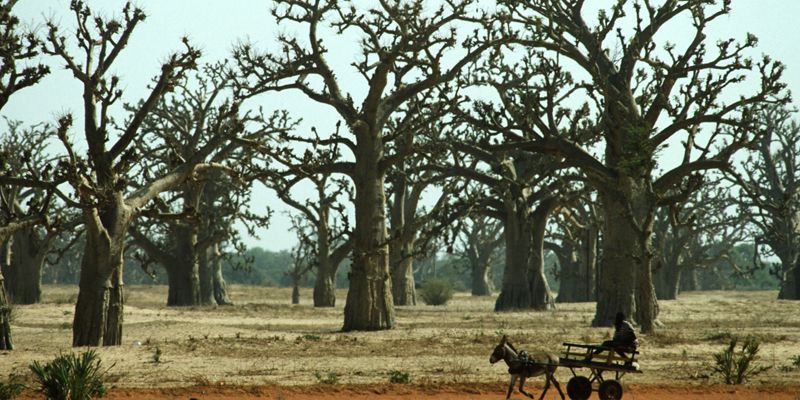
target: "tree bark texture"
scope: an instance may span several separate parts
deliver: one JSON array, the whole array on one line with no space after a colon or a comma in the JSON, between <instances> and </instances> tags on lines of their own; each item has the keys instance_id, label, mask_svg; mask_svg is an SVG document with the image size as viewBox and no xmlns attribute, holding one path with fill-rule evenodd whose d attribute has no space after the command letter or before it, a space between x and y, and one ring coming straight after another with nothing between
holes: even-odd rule
<instances>
[{"instance_id":1,"label":"tree bark texture","mask_svg":"<svg viewBox=\"0 0 800 400\"><path fill-rule=\"evenodd\" d=\"M38 237L34 229L29 228L16 233L11 243L11 261L8 268L3 271L6 278L6 287L10 301L14 304L38 304L41 300L41 275L50 240Z\"/></svg>"},{"instance_id":2,"label":"tree bark texture","mask_svg":"<svg viewBox=\"0 0 800 400\"><path fill-rule=\"evenodd\" d=\"M416 299L415 282L413 274L413 256L415 239L413 233L409 239L406 235L401 234L401 237L392 241L392 246L390 246L390 255L393 299L394 305L407 305L411 306L416 305Z\"/></svg>"},{"instance_id":3,"label":"tree bark texture","mask_svg":"<svg viewBox=\"0 0 800 400\"><path fill-rule=\"evenodd\" d=\"M228 287L223 275L223 268L221 255L219 249L219 244L216 243L209 247L209 248L213 256L210 261L212 277L213 295L217 305L232 305L234 304L228 292Z\"/></svg>"},{"instance_id":4,"label":"tree bark texture","mask_svg":"<svg viewBox=\"0 0 800 400\"><path fill-rule=\"evenodd\" d=\"M109 287L108 306L105 333L103 337L103 346L121 345L122 340L124 316L124 295L123 272L124 265L120 265L113 273L111 278Z\"/></svg>"},{"instance_id":5,"label":"tree bark texture","mask_svg":"<svg viewBox=\"0 0 800 400\"><path fill-rule=\"evenodd\" d=\"M527 218L527 206L507 199L505 203L506 213L504 224L505 239L506 243L505 250L505 259L506 263L504 271L502 288L495 304L495 311L504 311L529 309L532 303L529 274L529 258L531 254L532 233Z\"/></svg>"},{"instance_id":6,"label":"tree bark texture","mask_svg":"<svg viewBox=\"0 0 800 400\"><path fill-rule=\"evenodd\" d=\"M474 257L470 256L471 276L471 296L488 296L492 294L493 288L491 277L491 269L490 260L482 254Z\"/></svg>"},{"instance_id":7,"label":"tree bark texture","mask_svg":"<svg viewBox=\"0 0 800 400\"><path fill-rule=\"evenodd\" d=\"M292 289L291 300L291 304L295 305L299 304L300 300L300 298L299 285L295 282L293 285Z\"/></svg>"},{"instance_id":8,"label":"tree bark texture","mask_svg":"<svg viewBox=\"0 0 800 400\"><path fill-rule=\"evenodd\" d=\"M555 302L549 287L545 274L544 251L544 238L548 219L550 214L557 205L557 200L551 197L543 200L535 209L530 219L531 238L529 262L529 281L531 296L531 303L530 307L536 310L548 310L555 307Z\"/></svg>"},{"instance_id":9,"label":"tree bark texture","mask_svg":"<svg viewBox=\"0 0 800 400\"><path fill-rule=\"evenodd\" d=\"M4 279L2 273L0 273L0 350L13 350L12 334L10 325L11 307L4 285Z\"/></svg>"},{"instance_id":10,"label":"tree bark texture","mask_svg":"<svg viewBox=\"0 0 800 400\"><path fill-rule=\"evenodd\" d=\"M313 297L314 307L334 307L336 299L335 294L335 276L338 265L332 265L331 254L330 234L328 225L329 211L326 204L321 204L317 224L317 251L318 255L316 279L312 297Z\"/></svg>"},{"instance_id":11,"label":"tree bark texture","mask_svg":"<svg viewBox=\"0 0 800 400\"><path fill-rule=\"evenodd\" d=\"M772 235L773 248L781 263L780 278L780 287L778 299L789 300L800 300L800 214L791 216L787 216L781 225L782 232Z\"/></svg>"},{"instance_id":12,"label":"tree bark texture","mask_svg":"<svg viewBox=\"0 0 800 400\"><path fill-rule=\"evenodd\" d=\"M696 268L688 268L682 272L679 279L680 291L694 291L701 290L699 282L698 271Z\"/></svg>"},{"instance_id":13,"label":"tree bark texture","mask_svg":"<svg viewBox=\"0 0 800 400\"><path fill-rule=\"evenodd\" d=\"M112 288L112 275L116 269L122 272L124 241L130 219L130 212L123 203L121 195L117 195L101 209L88 209L83 211L86 241L81 267L78 296L73 323L73 347L103 345L109 310L109 292ZM121 283L115 290L115 312L121 316L123 312ZM117 343L122 337L114 339Z\"/></svg>"},{"instance_id":14,"label":"tree bark texture","mask_svg":"<svg viewBox=\"0 0 800 400\"><path fill-rule=\"evenodd\" d=\"M384 175L380 162L383 156L383 146L379 132L374 132L366 126L366 122L360 122L351 128L358 138L358 144L353 179L355 186L355 213L356 219L353 235L353 260L349 275L349 287L345 306L343 331L392 329L395 325L395 320L388 258L389 254L385 209Z\"/></svg>"},{"instance_id":15,"label":"tree bark texture","mask_svg":"<svg viewBox=\"0 0 800 400\"><path fill-rule=\"evenodd\" d=\"M561 251L556 252L559 259L560 271L559 270L560 287L556 302L584 302L595 301L598 230L591 226L585 229L581 229L581 236L576 246L566 241Z\"/></svg>"},{"instance_id":16,"label":"tree bark texture","mask_svg":"<svg viewBox=\"0 0 800 400\"><path fill-rule=\"evenodd\" d=\"M682 269L675 260L666 259L660 268L656 269L653 274L654 284L656 291L657 298L660 300L676 300L680 289Z\"/></svg>"},{"instance_id":17,"label":"tree bark texture","mask_svg":"<svg viewBox=\"0 0 800 400\"><path fill-rule=\"evenodd\" d=\"M217 304L215 297L214 286L214 277L212 261L213 257L211 248L208 248L203 251L198 251L198 258L199 298L200 305L212 305Z\"/></svg>"},{"instance_id":18,"label":"tree bark texture","mask_svg":"<svg viewBox=\"0 0 800 400\"><path fill-rule=\"evenodd\" d=\"M406 175L404 175L395 180L394 185L393 200L391 205L390 218L392 233L392 239L390 243L390 265L392 281L392 292L394 305L416 305L416 294L413 270L413 258L417 236L415 223L419 193L411 193Z\"/></svg>"},{"instance_id":19,"label":"tree bark texture","mask_svg":"<svg viewBox=\"0 0 800 400\"><path fill-rule=\"evenodd\" d=\"M655 207L651 194L647 192L648 183L646 179L635 179L630 176L622 176L616 188L606 188L601 192L601 200L604 212L604 224L603 257L598 280L598 299L593 326L611 326L617 312L622 312L631 319L635 319L640 324L642 331L648 332L653 329L657 311L655 292L653 287L651 270L652 248L652 227Z\"/></svg>"},{"instance_id":20,"label":"tree bark texture","mask_svg":"<svg viewBox=\"0 0 800 400\"><path fill-rule=\"evenodd\" d=\"M197 234L195 226L180 224L173 229L174 248L170 260L171 265L165 266L168 277L168 293L167 306L191 306L200 305L200 275L198 257L196 249L197 241Z\"/></svg>"}]
</instances>

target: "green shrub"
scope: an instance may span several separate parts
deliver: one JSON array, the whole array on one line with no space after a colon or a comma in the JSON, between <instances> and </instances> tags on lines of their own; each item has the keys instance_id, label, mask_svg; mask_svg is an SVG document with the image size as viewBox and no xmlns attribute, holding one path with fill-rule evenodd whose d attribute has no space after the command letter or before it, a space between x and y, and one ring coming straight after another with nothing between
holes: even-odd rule
<instances>
[{"instance_id":1,"label":"green shrub","mask_svg":"<svg viewBox=\"0 0 800 400\"><path fill-rule=\"evenodd\" d=\"M407 384L411 382L410 373L397 370L390 370L389 373L389 382L397 384Z\"/></svg>"},{"instance_id":2,"label":"green shrub","mask_svg":"<svg viewBox=\"0 0 800 400\"><path fill-rule=\"evenodd\" d=\"M12 400L16 398L25 389L25 385L19 382L19 377L12 374L9 378L9 382L0 382L0 400Z\"/></svg>"},{"instance_id":3,"label":"green shrub","mask_svg":"<svg viewBox=\"0 0 800 400\"><path fill-rule=\"evenodd\" d=\"M105 395L106 389L103 383L103 378L106 371L101 371L101 361L95 350L90 350L79 355L73 353L60 355L47 364L42 365L35 361L29 366L39 384L39 389L47 399L62 400L86 400L96 397L101 397Z\"/></svg>"},{"instance_id":4,"label":"green shrub","mask_svg":"<svg viewBox=\"0 0 800 400\"><path fill-rule=\"evenodd\" d=\"M305 334L296 338L296 342L299 342L304 340L307 341L320 341L322 340L321 336L314 334Z\"/></svg>"},{"instance_id":5,"label":"green shrub","mask_svg":"<svg viewBox=\"0 0 800 400\"><path fill-rule=\"evenodd\" d=\"M318 382L322 384L329 384L331 385L339 383L339 375L334 372L329 372L326 376L319 372L315 372L314 375Z\"/></svg>"},{"instance_id":6,"label":"green shrub","mask_svg":"<svg viewBox=\"0 0 800 400\"><path fill-rule=\"evenodd\" d=\"M152 361L157 364L161 362L162 351L161 350L159 346L156 346L156 347L152 356Z\"/></svg>"},{"instance_id":7,"label":"green shrub","mask_svg":"<svg viewBox=\"0 0 800 400\"><path fill-rule=\"evenodd\" d=\"M454 291L449 281L442 279L434 278L426 281L422 286L420 290L420 296L426 304L436 306L445 304L452 298Z\"/></svg>"},{"instance_id":8,"label":"green shrub","mask_svg":"<svg viewBox=\"0 0 800 400\"><path fill-rule=\"evenodd\" d=\"M757 358L760 344L758 339L753 337L747 337L742 344L740 352L736 352L736 347L738 342L738 338L734 337L730 340L728 347L719 353L714 354L714 358L715 364L713 368L714 372L719 373L723 378L726 384L738 385L751 378L769 369L770 367L758 366L754 363Z\"/></svg>"}]
</instances>

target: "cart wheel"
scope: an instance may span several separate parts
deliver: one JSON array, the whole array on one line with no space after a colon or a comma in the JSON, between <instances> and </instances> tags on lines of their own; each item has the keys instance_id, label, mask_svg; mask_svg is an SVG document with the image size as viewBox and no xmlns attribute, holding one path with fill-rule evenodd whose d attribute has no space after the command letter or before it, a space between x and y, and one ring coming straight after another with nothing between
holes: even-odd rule
<instances>
[{"instance_id":1,"label":"cart wheel","mask_svg":"<svg viewBox=\"0 0 800 400\"><path fill-rule=\"evenodd\" d=\"M587 377L579 376L574 376L568 381L567 388L567 393L570 399L575 400L585 400L589 399L592 391L592 387L591 382Z\"/></svg>"},{"instance_id":2,"label":"cart wheel","mask_svg":"<svg viewBox=\"0 0 800 400\"><path fill-rule=\"evenodd\" d=\"M623 396L623 389L621 385L618 381L614 380L606 380L600 384L598 391L601 400L620 400Z\"/></svg>"}]
</instances>

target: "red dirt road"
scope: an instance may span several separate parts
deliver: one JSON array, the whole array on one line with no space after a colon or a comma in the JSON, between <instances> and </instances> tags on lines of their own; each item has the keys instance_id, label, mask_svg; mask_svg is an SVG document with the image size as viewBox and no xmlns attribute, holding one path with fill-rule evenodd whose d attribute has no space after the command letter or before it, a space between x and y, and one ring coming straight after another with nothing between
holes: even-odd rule
<instances>
[{"instance_id":1,"label":"red dirt road","mask_svg":"<svg viewBox=\"0 0 800 400\"><path fill-rule=\"evenodd\" d=\"M309 386L209 387L170 388L160 389L112 389L105 398L112 399L141 400L164 399L232 400L241 399L329 400L334 399L361 400L371 399L386 400L414 399L437 400L494 400L506 398L503 383L492 385L487 384L413 385L376 385L372 386L324 385ZM741 386L737 387L717 385L684 387L678 386L650 386L628 385L625 389L624 400L755 400L759 399L780 400L800 400L800 386L762 387ZM560 399L556 391L552 387L544 400L556 400ZM542 387L532 386L530 391L538 398ZM39 397L32 393L27 393L19 399L34 399ZM512 395L512 399L527 399L516 391ZM597 399L597 395L593 393L592 400Z\"/></svg>"}]
</instances>

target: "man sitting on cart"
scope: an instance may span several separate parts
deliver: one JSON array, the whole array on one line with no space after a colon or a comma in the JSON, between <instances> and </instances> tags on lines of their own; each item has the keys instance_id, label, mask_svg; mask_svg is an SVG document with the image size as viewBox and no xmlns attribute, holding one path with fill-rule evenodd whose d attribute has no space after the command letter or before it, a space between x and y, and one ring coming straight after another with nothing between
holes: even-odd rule
<instances>
[{"instance_id":1,"label":"man sitting on cart","mask_svg":"<svg viewBox=\"0 0 800 400\"><path fill-rule=\"evenodd\" d=\"M592 359L593 354L598 354L606 350L605 348L611 348L618 353L621 357L626 358L626 353L631 353L637 350L638 345L638 341L632 324L626 320L625 314L622 312L617 312L615 319L615 331L611 340L604 341L601 345L603 348L599 348L595 350L587 357L587 361Z\"/></svg>"}]
</instances>

